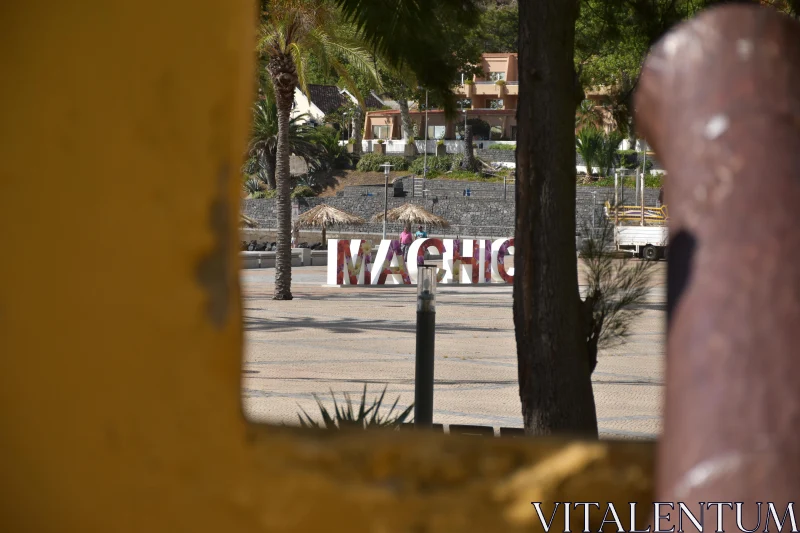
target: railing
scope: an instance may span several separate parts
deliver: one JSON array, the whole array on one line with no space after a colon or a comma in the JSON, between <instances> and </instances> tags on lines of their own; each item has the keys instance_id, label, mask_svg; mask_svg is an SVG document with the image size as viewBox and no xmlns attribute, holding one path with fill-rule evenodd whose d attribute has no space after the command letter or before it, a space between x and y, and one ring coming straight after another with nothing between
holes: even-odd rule
<instances>
[{"instance_id":1,"label":"railing","mask_svg":"<svg viewBox=\"0 0 800 533\"><path fill-rule=\"evenodd\" d=\"M494 84L498 83L496 81L488 80L479 80L481 81L476 81L473 83L478 84ZM506 85L518 85L520 81L512 81L502 80L500 81L504 81Z\"/></svg>"},{"instance_id":2,"label":"railing","mask_svg":"<svg viewBox=\"0 0 800 533\"><path fill-rule=\"evenodd\" d=\"M669 220L667 206L655 207L644 207L644 215L642 218L642 207L633 205L623 205L615 207L611 205L607 200L605 203L605 214L610 219L615 218L620 221L638 221L643 218L646 222L664 224Z\"/></svg>"},{"instance_id":3,"label":"railing","mask_svg":"<svg viewBox=\"0 0 800 533\"><path fill-rule=\"evenodd\" d=\"M498 427L497 432L493 426L450 424L446 426L443 424L433 424L431 427L432 431L452 435L485 436L514 437L525 437L524 428L513 427ZM399 431L414 430L414 423L400 424Z\"/></svg>"},{"instance_id":4,"label":"railing","mask_svg":"<svg viewBox=\"0 0 800 533\"><path fill-rule=\"evenodd\" d=\"M404 139L384 140L384 145L386 148L386 155L403 155L408 142ZM444 144L447 154L464 153L464 142L460 140L444 140ZM362 140L362 153L370 153L374 151L374 146L377 140ZM436 154L437 143L441 139L429 139L427 142L427 154ZM426 144L424 139L422 140L415 140L416 149L419 154L423 154L426 150Z\"/></svg>"},{"instance_id":5,"label":"railing","mask_svg":"<svg viewBox=\"0 0 800 533\"><path fill-rule=\"evenodd\" d=\"M514 229L513 224L502 226L490 226L466 224L452 224L446 228L427 228L429 236L440 238L497 238L513 236ZM355 226L330 227L326 230L329 238L335 238L340 234L370 236L382 234L382 223L370 221L366 224ZM259 220L259 228L241 228L242 241L249 241L248 236L254 232L273 232L277 230L275 219L266 219L265 221ZM390 223L386 224L388 234L399 234L405 226L401 223ZM309 238L306 236L321 234L321 230L312 228L305 228L300 231L300 241Z\"/></svg>"}]
</instances>

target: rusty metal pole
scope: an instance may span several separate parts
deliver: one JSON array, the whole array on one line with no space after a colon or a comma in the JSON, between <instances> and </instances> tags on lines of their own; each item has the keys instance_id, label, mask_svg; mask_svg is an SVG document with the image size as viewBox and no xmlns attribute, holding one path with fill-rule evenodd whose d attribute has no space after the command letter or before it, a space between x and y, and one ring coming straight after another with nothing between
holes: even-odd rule
<instances>
[{"instance_id":1,"label":"rusty metal pole","mask_svg":"<svg viewBox=\"0 0 800 533\"><path fill-rule=\"evenodd\" d=\"M640 185L639 192L640 190L641 210L641 218L640 225L644 227L644 215L645 203L644 199L645 177L647 157L646 146L646 141L643 141L643 157L642 170L640 178Z\"/></svg>"},{"instance_id":2,"label":"rusty metal pole","mask_svg":"<svg viewBox=\"0 0 800 533\"><path fill-rule=\"evenodd\" d=\"M672 31L654 48L644 67L636 97L637 124L670 173L664 189L670 208L670 261L668 267L668 327L664 433L659 446L656 496L659 501L690 501L697 512L697 502L745 502L744 524L756 524L755 502L775 502L780 517L800 492L800 386L800 335L800 53L800 24L766 7L731 5L709 10ZM729 529L733 529L733 511L725 508ZM705 515L717 515L713 507Z\"/></svg>"},{"instance_id":3,"label":"rusty metal pole","mask_svg":"<svg viewBox=\"0 0 800 533\"><path fill-rule=\"evenodd\" d=\"M618 224L619 197L618 185L619 187L619 171L615 171L615 183L614 188L615 192L614 201L614 222L615 228Z\"/></svg>"}]
</instances>

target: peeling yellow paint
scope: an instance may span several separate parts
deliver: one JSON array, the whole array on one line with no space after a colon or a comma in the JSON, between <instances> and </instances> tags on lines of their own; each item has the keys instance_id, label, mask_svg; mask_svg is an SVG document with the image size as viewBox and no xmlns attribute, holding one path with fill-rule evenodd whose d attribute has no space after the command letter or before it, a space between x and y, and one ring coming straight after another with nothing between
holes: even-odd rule
<instances>
[{"instance_id":1,"label":"peeling yellow paint","mask_svg":"<svg viewBox=\"0 0 800 533\"><path fill-rule=\"evenodd\" d=\"M555 440L498 439L390 432L327 434L248 425L242 417L240 396L242 332L236 251L239 197L238 168L244 152L253 87L255 8L254 2L84 0L80 3L12 0L0 6L0 59L4 80L0 87L0 247L0 531L40 533L288 532L528 531L526 513L508 513L534 493L547 500L564 495L596 500L646 497L652 486L652 444L606 443L571 449L568 462L559 453L567 443Z\"/></svg>"}]
</instances>

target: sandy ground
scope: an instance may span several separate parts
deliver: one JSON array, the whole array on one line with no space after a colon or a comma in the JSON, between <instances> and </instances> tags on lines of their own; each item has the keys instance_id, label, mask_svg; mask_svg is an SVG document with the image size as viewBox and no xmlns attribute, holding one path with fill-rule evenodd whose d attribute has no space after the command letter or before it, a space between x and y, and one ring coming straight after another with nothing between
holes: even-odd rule
<instances>
[{"instance_id":1,"label":"sandy ground","mask_svg":"<svg viewBox=\"0 0 800 533\"><path fill-rule=\"evenodd\" d=\"M415 287L367 288L324 288L325 266L293 269L293 301L272 301L273 269L247 270L241 272L244 294L245 358L243 378L243 406L249 419L272 423L295 423L301 406L313 416L319 415L312 393L321 394L326 405L332 406L329 390L359 397L365 383L371 398L387 386L387 395L392 401L399 396L399 407L413 402L415 337ZM440 286L437 304L434 423L475 424L498 427L522 427L518 391L511 288L504 286ZM666 295L664 262L655 267L650 293L626 343L601 351L593 381L601 434L613 438L655 438L661 431Z\"/></svg>"}]
</instances>

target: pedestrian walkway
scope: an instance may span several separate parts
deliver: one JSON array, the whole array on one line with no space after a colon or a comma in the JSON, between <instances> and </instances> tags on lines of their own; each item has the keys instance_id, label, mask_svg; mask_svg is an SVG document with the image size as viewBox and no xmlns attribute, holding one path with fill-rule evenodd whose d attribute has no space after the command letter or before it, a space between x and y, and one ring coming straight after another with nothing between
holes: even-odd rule
<instances>
[{"instance_id":1,"label":"pedestrian walkway","mask_svg":"<svg viewBox=\"0 0 800 533\"><path fill-rule=\"evenodd\" d=\"M311 394L327 395L327 403L331 403L329 389L359 397L365 382L371 398L388 385L387 395L392 401L400 395L399 407L413 402L414 388L415 312L416 290L412 287L359 288L324 288L325 267L293 268L293 301L272 301L273 269L242 271L245 340L243 391L245 412L251 419L273 423L296 423L300 405L313 416L318 412ZM473 287L463 286L441 286L437 302L437 327L435 371L434 423L470 424L500 427L521 427L512 308L511 286ZM644 311L633 325L631 338L625 344L601 351L593 380L601 434L610 438L655 438L661 431L660 405L662 400L666 295L664 288L664 265L659 263Z\"/></svg>"}]
</instances>

